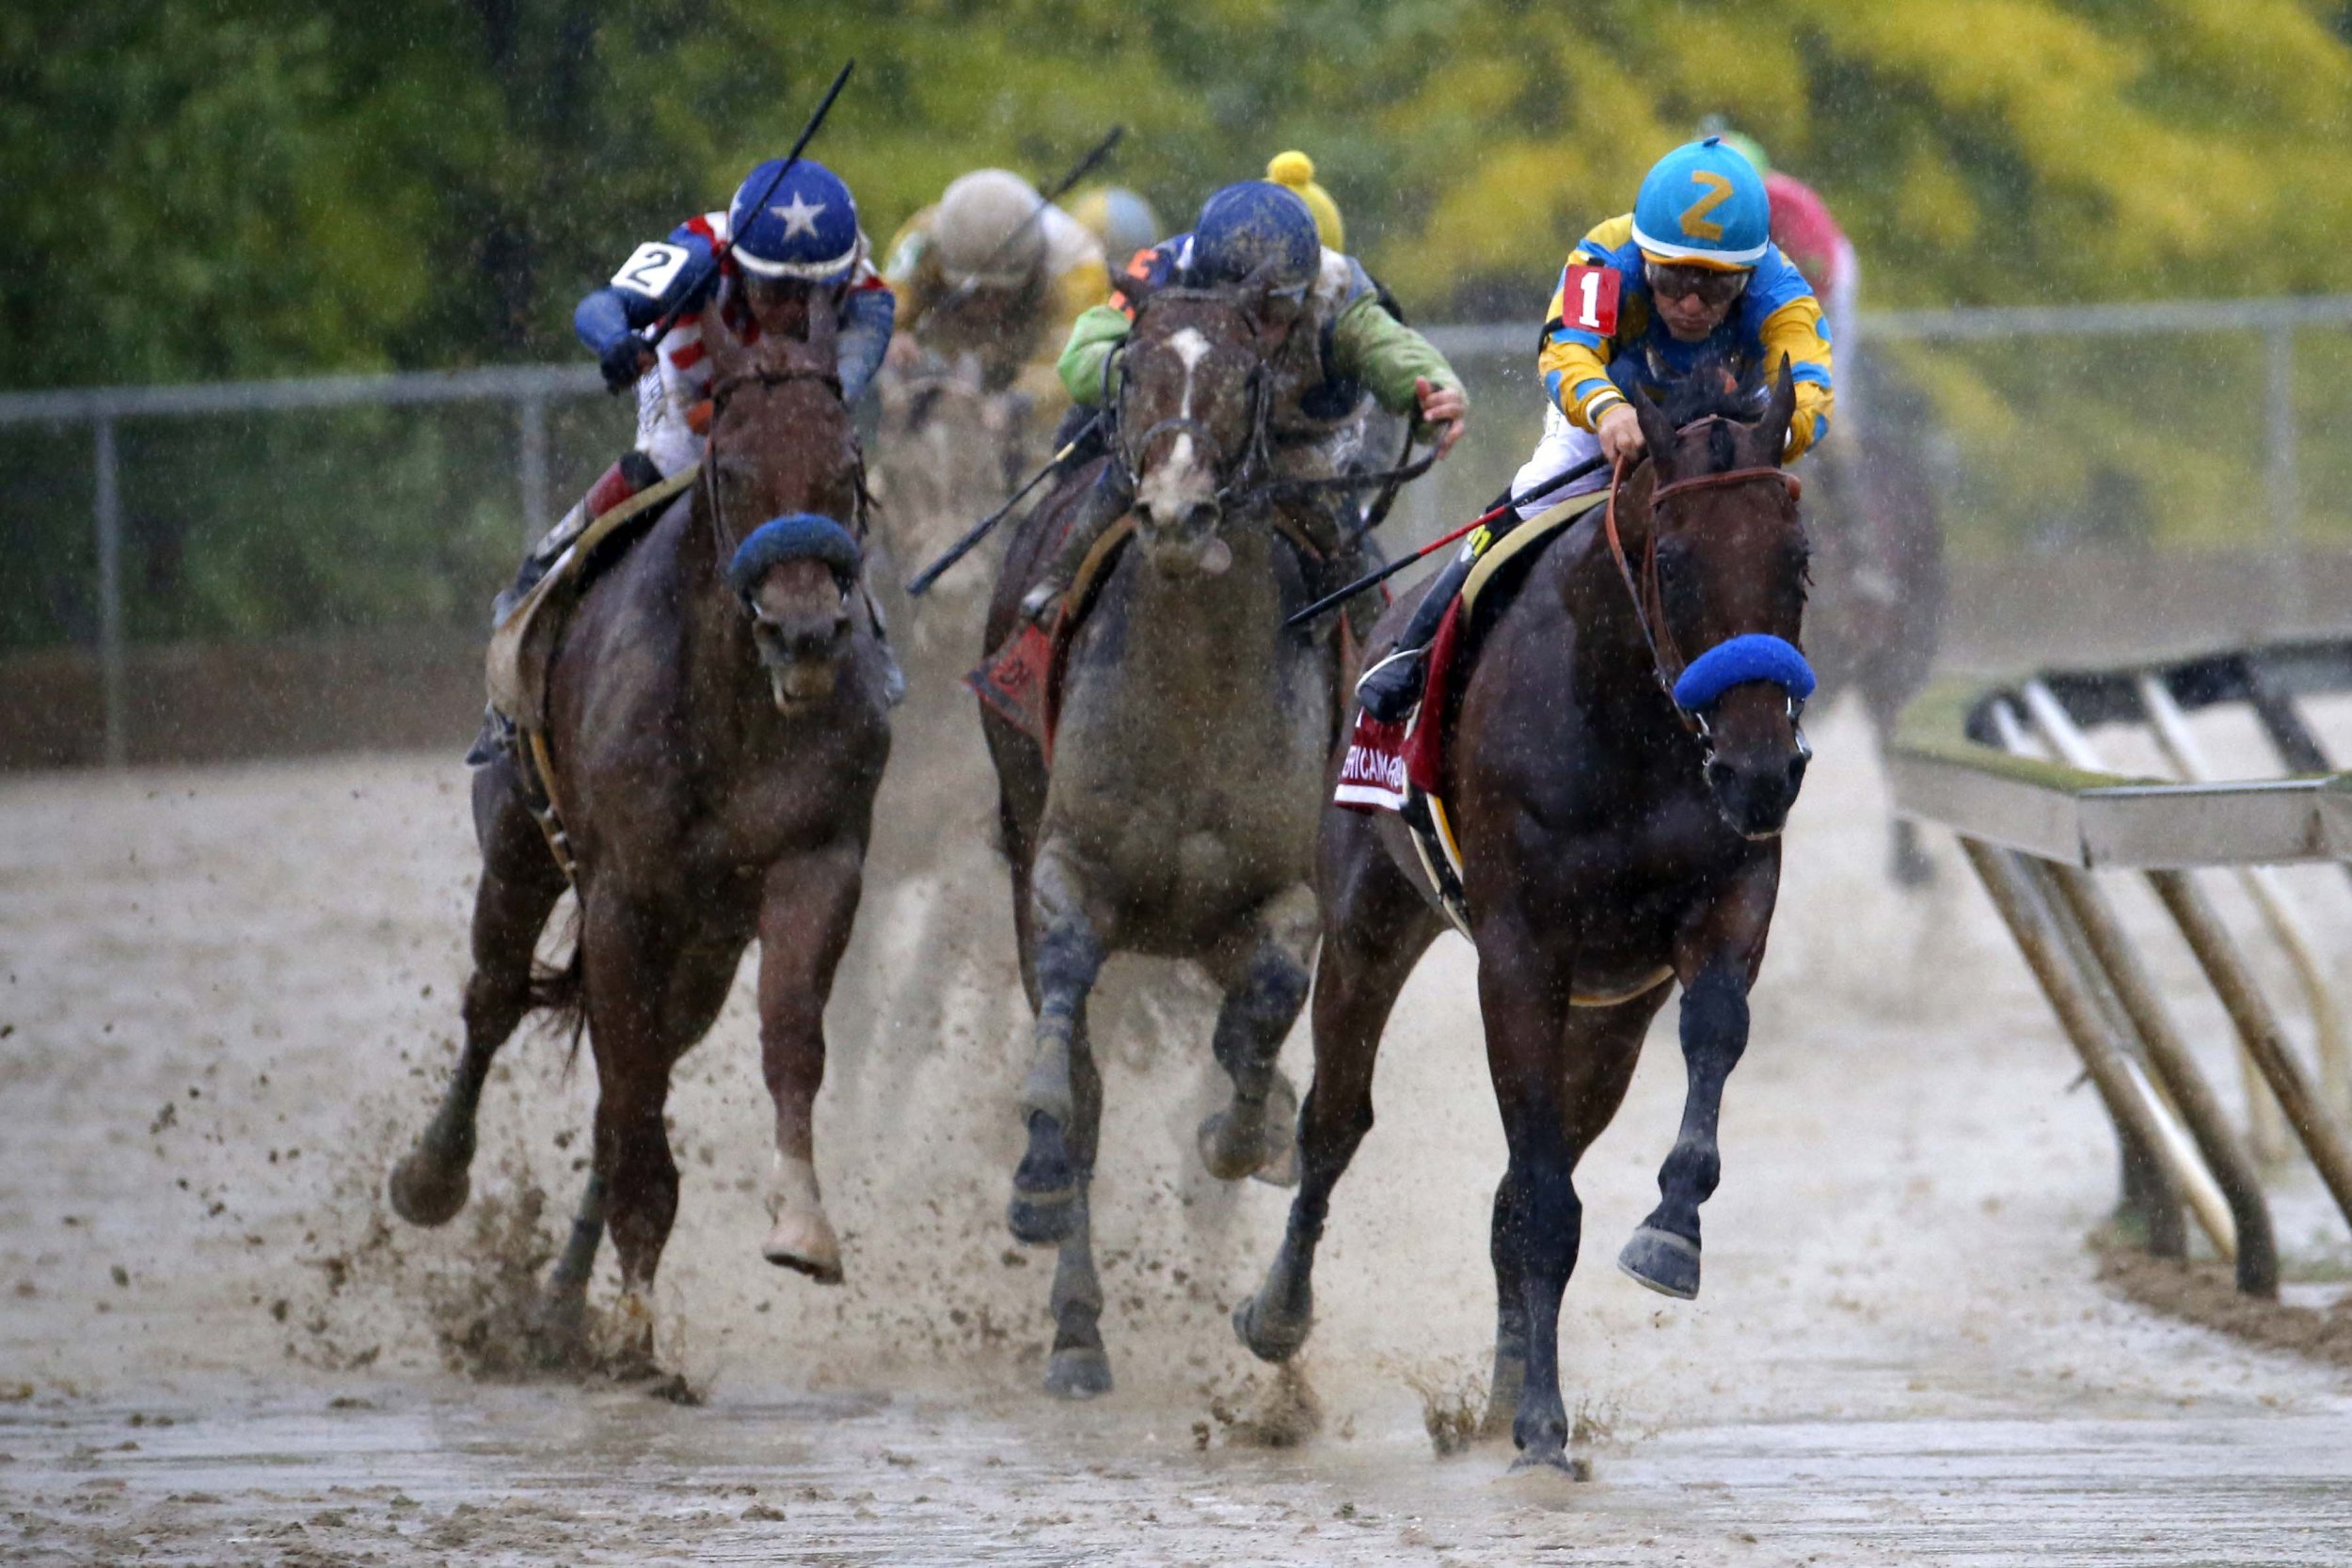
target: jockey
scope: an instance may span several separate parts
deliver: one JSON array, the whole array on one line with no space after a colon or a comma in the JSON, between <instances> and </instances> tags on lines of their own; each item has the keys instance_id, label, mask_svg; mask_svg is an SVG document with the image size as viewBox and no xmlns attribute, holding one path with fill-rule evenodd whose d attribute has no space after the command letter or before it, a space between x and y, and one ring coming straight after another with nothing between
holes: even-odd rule
<instances>
[{"instance_id":1,"label":"jockey","mask_svg":"<svg viewBox=\"0 0 2352 1568\"><path fill-rule=\"evenodd\" d=\"M1228 288L1263 274L1270 284L1262 325L1279 386L1286 387L1268 420L1276 468L1286 478L1326 477L1335 471L1329 445L1357 420L1367 397L1391 412L1414 415L1417 436L1435 440L1438 456L1450 451L1464 430L1468 404L1459 377L1438 349L1391 313L1375 285L1356 260L1321 245L1311 211L1295 191L1269 182L1248 182L1219 189L1205 204L1193 230L1136 254L1126 273L1140 283ZM1059 360L1060 377L1073 401L1096 408L1118 386L1112 352L1131 330L1134 308L1121 292L1089 312L1078 320ZM1123 475L1108 468L1074 517L1055 565L1023 603L1034 618L1052 607L1091 545L1131 504ZM1355 550L1329 510L1316 507L1308 527L1327 555L1327 571L1340 571Z\"/></svg>"},{"instance_id":2,"label":"jockey","mask_svg":"<svg viewBox=\"0 0 2352 1568\"><path fill-rule=\"evenodd\" d=\"M503 621L593 518L701 460L712 375L703 340L707 309L715 304L716 328L747 344L759 337L761 319L777 306L803 300L834 310L837 325L837 372L844 402L855 403L880 365L891 339L896 300L870 263L851 193L836 174L803 158L778 176L776 161L761 162L744 180L726 209L690 218L662 241L642 244L607 284L583 296L573 315L576 335L598 358L608 388L615 392L635 386L638 408L638 441L528 553L513 584L494 601L494 625ZM468 761L485 763L495 756L503 721L493 713ZM642 332L675 309L678 315L658 344L646 342ZM722 259L716 248L732 234L735 242ZM893 660L893 691L903 686Z\"/></svg>"},{"instance_id":3,"label":"jockey","mask_svg":"<svg viewBox=\"0 0 2352 1568\"><path fill-rule=\"evenodd\" d=\"M513 587L499 597L498 619L533 585L588 522L639 492L701 460L711 375L703 343L704 308L716 300L721 329L748 343L758 337L758 314L771 303L808 294L831 304L838 318L838 370L844 400L854 404L882 360L892 333L895 299L869 263L853 200L846 184L822 166L803 159L788 169L757 213L749 210L777 173L775 162L761 163L746 177L726 211L707 213L677 227L666 241L642 244L608 283L585 295L574 311L575 333L600 361L607 387L616 392L634 384L638 405L637 447L604 474L527 557ZM641 333L675 307L680 314L658 345L646 343ZM713 253L732 232L736 243L714 269Z\"/></svg>"},{"instance_id":4,"label":"jockey","mask_svg":"<svg viewBox=\"0 0 2352 1568\"><path fill-rule=\"evenodd\" d=\"M1145 198L1122 186L1094 186L1078 194L1067 208L1072 217L1095 236L1106 259L1121 264L1138 251L1152 246L1165 232L1155 212Z\"/></svg>"},{"instance_id":5,"label":"jockey","mask_svg":"<svg viewBox=\"0 0 2352 1568\"><path fill-rule=\"evenodd\" d=\"M1058 415L1062 396L1054 358L1075 319L1107 296L1110 280L1102 245L1091 232L1016 174L992 167L963 174L948 185L938 202L911 217L891 243L884 275L899 295L899 344L891 356L894 366L911 366L925 346L951 360L968 353L977 360L987 391L1017 390L1050 420Z\"/></svg>"},{"instance_id":6,"label":"jockey","mask_svg":"<svg viewBox=\"0 0 2352 1568\"><path fill-rule=\"evenodd\" d=\"M1592 457L1628 465L1644 454L1645 439L1626 392L1637 386L1653 398L1705 360L1743 374L1790 365L1797 399L1784 460L1792 462L1826 435L1833 400L1830 341L1816 297L1803 276L1771 240L1765 182L1752 163L1714 135L1668 152L1645 178L1633 212L1596 226L1570 253L1551 300L1536 367L1549 398L1545 432L1535 452L1515 478L1512 494L1523 494ZM1394 651L1365 673L1357 689L1365 711L1383 722L1402 719L1420 696L1425 650L1479 552L1505 528L1475 534L1422 599ZM1529 516L1611 483L1605 468L1525 504L1519 514Z\"/></svg>"}]
</instances>

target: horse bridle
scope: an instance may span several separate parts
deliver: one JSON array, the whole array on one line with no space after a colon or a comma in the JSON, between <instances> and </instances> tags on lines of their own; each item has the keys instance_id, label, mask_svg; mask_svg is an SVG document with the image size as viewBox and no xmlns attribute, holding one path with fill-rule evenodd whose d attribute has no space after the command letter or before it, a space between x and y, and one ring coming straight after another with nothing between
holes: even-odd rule
<instances>
[{"instance_id":1,"label":"horse bridle","mask_svg":"<svg viewBox=\"0 0 2352 1568\"><path fill-rule=\"evenodd\" d=\"M1802 482L1778 467L1754 466L1675 481L1654 490L1650 499L1651 519L1645 545L1643 570L1638 580L1629 562L1616 520L1618 496L1634 466L1620 459L1614 467L1603 520L1605 539L1629 598L1632 614L1649 655L1654 676L1684 727L1703 743L1711 757L1713 746L1711 729L1704 713L1685 708L1675 697L1675 687L1689 662L1682 657L1664 613L1658 561L1659 506L1669 499L1699 491L1769 482L1782 484L1792 503L1802 496ZM1804 701L1790 693L1787 700L1791 722L1801 718ZM1736 423L1720 416L1711 416L1689 428L1710 422Z\"/></svg>"},{"instance_id":2,"label":"horse bridle","mask_svg":"<svg viewBox=\"0 0 2352 1568\"><path fill-rule=\"evenodd\" d=\"M798 382L816 382L828 388L839 399L843 393L837 372L806 365L787 365L737 372L715 380L710 392L711 411L710 425L706 436L699 482L706 495L719 567L723 573L743 541L733 533L725 521L723 495L717 482L719 419L729 397L748 385L755 385L765 389ZM862 512L866 494L862 460L856 483ZM838 584L844 604L848 602L852 584L844 578Z\"/></svg>"},{"instance_id":3,"label":"horse bridle","mask_svg":"<svg viewBox=\"0 0 2352 1568\"><path fill-rule=\"evenodd\" d=\"M1117 394L1111 403L1114 436L1110 450L1130 492L1138 480L1137 462L1158 437L1171 432L1190 435L1213 454L1212 472L1224 473L1228 455L1207 420L1179 414L1149 425L1131 445L1125 438L1123 414L1130 379L1121 374ZM1215 494L1220 511L1252 497L1265 486L1248 483L1266 463L1270 399L1267 388L1266 361L1262 354L1246 380L1251 401L1248 439L1238 469ZM1255 341L1257 328L1241 301L1213 291L1185 290L1178 297L1214 302L1235 314ZM1104 379L1109 380L1114 363L1122 358L1132 338L1122 338L1104 363ZM1178 291L1164 291L1150 297L1154 300Z\"/></svg>"}]
</instances>

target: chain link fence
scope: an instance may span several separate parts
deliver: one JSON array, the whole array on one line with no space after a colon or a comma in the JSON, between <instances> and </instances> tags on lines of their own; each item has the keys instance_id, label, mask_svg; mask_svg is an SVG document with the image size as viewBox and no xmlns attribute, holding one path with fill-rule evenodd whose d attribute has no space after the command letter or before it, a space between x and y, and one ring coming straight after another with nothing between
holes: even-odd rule
<instances>
[{"instance_id":1,"label":"chain link fence","mask_svg":"<svg viewBox=\"0 0 2352 1568\"><path fill-rule=\"evenodd\" d=\"M0 504L10 546L0 572L0 654L12 673L0 721L0 768L353 745L437 743L468 723L485 607L519 552L632 436L630 406L604 396L594 367L572 365L277 382L0 394ZM2352 614L2331 571L2352 553L2352 297L1866 314L1860 363L1840 366L1857 418L1931 470L1964 601L1970 570L2014 582L2021 614L2044 621L2066 614L2065 594L2139 573L2176 621L2205 598L2233 632L2326 626ZM1465 448L1401 503L1391 544L1407 545L1480 508L1525 460L1543 417L1532 325L1500 324L1432 329L1470 382L1475 421Z\"/></svg>"}]
</instances>

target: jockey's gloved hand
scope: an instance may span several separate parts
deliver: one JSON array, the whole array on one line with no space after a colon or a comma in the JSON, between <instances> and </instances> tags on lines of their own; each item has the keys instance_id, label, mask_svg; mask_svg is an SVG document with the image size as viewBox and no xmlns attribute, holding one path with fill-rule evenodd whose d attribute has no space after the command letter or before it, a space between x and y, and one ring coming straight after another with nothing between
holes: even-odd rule
<instances>
[{"instance_id":1,"label":"jockey's gloved hand","mask_svg":"<svg viewBox=\"0 0 2352 1568\"><path fill-rule=\"evenodd\" d=\"M617 340L602 353L599 364L608 390L617 394L636 383L657 362L653 349L633 334L628 334Z\"/></svg>"}]
</instances>

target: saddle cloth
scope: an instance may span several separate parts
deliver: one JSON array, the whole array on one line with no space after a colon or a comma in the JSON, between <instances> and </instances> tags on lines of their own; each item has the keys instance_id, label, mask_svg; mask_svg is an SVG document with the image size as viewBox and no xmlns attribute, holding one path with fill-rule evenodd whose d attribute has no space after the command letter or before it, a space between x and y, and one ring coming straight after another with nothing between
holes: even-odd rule
<instances>
[{"instance_id":1,"label":"saddle cloth","mask_svg":"<svg viewBox=\"0 0 2352 1568\"><path fill-rule=\"evenodd\" d=\"M1406 829L1423 877L1422 893L1465 937L1470 934L1458 846L1439 790L1449 704L1465 684L1475 660L1470 634L1481 597L1513 562L1532 562L1542 546L1606 499L1605 493L1575 496L1478 546L1474 564L1455 602L1449 607L1429 649L1422 698L1403 721L1382 724L1359 708L1334 789L1333 803L1357 812L1395 812Z\"/></svg>"},{"instance_id":2,"label":"saddle cloth","mask_svg":"<svg viewBox=\"0 0 2352 1568\"><path fill-rule=\"evenodd\" d=\"M698 480L700 466L690 467L627 499L595 518L550 565L547 573L494 629L485 656L485 684L490 706L527 732L545 728L545 678L562 626L592 576L592 568L640 531Z\"/></svg>"}]
</instances>

